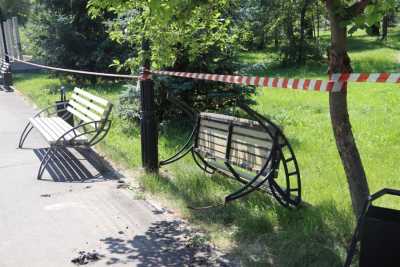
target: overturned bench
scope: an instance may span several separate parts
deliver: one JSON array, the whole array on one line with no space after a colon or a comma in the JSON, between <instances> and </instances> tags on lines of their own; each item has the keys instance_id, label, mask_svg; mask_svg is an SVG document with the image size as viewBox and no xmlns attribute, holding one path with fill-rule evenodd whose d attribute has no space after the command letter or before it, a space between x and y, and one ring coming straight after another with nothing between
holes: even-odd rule
<instances>
[{"instance_id":1,"label":"overturned bench","mask_svg":"<svg viewBox=\"0 0 400 267\"><path fill-rule=\"evenodd\" d=\"M225 197L225 203L243 197L256 190L260 190L272 194L280 204L286 207L294 207L299 205L301 201L301 184L299 167L293 149L279 127L269 120L244 105L239 106L254 120L214 113L198 113L190 109L186 104L170 98L188 114L196 120L195 126L186 144L173 156L166 160L161 161L159 165L165 165L175 162L191 152L196 164L207 173L218 172L233 178L243 184L241 188Z\"/></svg>"},{"instance_id":2,"label":"overturned bench","mask_svg":"<svg viewBox=\"0 0 400 267\"><path fill-rule=\"evenodd\" d=\"M93 146L105 138L111 126L110 116L112 108L112 104L108 101L76 87L70 100L58 103L42 110L30 119L22 133L17 147L22 148L25 141L28 136L34 128L38 131L50 146L42 160L38 171L37 178L41 179L44 171L51 158L55 155L58 149L70 147L89 147ZM66 121L72 122L72 126L69 122Z\"/></svg>"}]
</instances>

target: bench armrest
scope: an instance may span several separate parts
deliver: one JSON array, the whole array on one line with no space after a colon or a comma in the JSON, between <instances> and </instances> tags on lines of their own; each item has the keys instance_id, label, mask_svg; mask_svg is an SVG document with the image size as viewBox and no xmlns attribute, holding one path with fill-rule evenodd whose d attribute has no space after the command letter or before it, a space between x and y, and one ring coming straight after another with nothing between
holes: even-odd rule
<instances>
[{"instance_id":1,"label":"bench armrest","mask_svg":"<svg viewBox=\"0 0 400 267\"><path fill-rule=\"evenodd\" d=\"M111 120L96 120L98 121L93 121L80 124L66 132L58 139L56 143L60 143L64 141L68 141L70 142L74 140L79 137L90 134L94 134L94 135L89 141L89 145L93 145L97 143L104 138L110 128L111 124ZM73 139L68 139L65 137L71 134L75 135ZM93 127L92 128L92 129L88 131L87 126Z\"/></svg>"},{"instance_id":2,"label":"bench armrest","mask_svg":"<svg viewBox=\"0 0 400 267\"><path fill-rule=\"evenodd\" d=\"M53 105L47 107L41 110L33 116L35 117L33 118L40 117L42 114L47 113L47 116L50 116L56 114L58 112L62 111L66 111L67 106L68 102L69 101L64 101L66 102L60 102ZM58 110L57 109L58 105L59 106L62 105L63 105L63 108ZM51 112L48 111L52 110L53 108L53 111Z\"/></svg>"}]
</instances>

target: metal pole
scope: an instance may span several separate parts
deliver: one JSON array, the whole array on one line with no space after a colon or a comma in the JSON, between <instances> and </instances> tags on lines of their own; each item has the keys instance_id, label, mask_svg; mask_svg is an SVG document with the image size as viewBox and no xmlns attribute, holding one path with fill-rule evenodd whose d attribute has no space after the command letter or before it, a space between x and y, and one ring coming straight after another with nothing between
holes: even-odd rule
<instances>
[{"instance_id":1,"label":"metal pole","mask_svg":"<svg viewBox=\"0 0 400 267\"><path fill-rule=\"evenodd\" d=\"M12 18L13 31L15 40L16 54L17 55L16 57L21 60L23 59L22 54L22 48L20 36L19 31L19 25L17 16Z\"/></svg>"},{"instance_id":2,"label":"metal pole","mask_svg":"<svg viewBox=\"0 0 400 267\"><path fill-rule=\"evenodd\" d=\"M146 172L151 173L157 173L159 168L158 157L158 123L155 111L155 100L154 84L151 78L149 71L151 63L150 60L150 48L148 40L144 39L142 43L143 59L143 66L141 72L140 88L141 92L140 96L141 106L140 104L141 112L141 143L142 165Z\"/></svg>"},{"instance_id":3,"label":"metal pole","mask_svg":"<svg viewBox=\"0 0 400 267\"><path fill-rule=\"evenodd\" d=\"M3 13L1 7L0 10L0 26L3 42L3 47L4 49L6 66L3 65L0 74L2 77L2 83L1 87L5 90L7 91L11 91L12 90L10 86L12 85L12 76L10 63L10 59L8 55L9 50L8 50L6 37L3 20Z\"/></svg>"},{"instance_id":4,"label":"metal pole","mask_svg":"<svg viewBox=\"0 0 400 267\"><path fill-rule=\"evenodd\" d=\"M4 26L3 21L4 20L3 15L2 9L0 7L0 24L2 37L4 49L5 54L5 60L8 64L10 61L8 55L8 51L6 39Z\"/></svg>"}]
</instances>

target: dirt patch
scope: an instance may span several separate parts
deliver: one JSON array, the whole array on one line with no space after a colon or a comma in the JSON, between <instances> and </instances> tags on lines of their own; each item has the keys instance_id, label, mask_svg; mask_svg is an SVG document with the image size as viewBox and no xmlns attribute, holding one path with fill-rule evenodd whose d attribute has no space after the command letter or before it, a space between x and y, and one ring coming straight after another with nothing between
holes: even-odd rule
<instances>
[{"instance_id":1,"label":"dirt patch","mask_svg":"<svg viewBox=\"0 0 400 267\"><path fill-rule=\"evenodd\" d=\"M71 260L71 262L77 265L85 265L92 262L95 262L101 259L103 256L99 254L95 251L91 252L81 251L79 251L79 256Z\"/></svg>"}]
</instances>

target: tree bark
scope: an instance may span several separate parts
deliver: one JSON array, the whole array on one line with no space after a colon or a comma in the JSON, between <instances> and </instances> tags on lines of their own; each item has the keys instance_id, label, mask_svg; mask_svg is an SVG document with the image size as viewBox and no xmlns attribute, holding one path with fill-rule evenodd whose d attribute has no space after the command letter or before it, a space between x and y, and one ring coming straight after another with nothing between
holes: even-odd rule
<instances>
[{"instance_id":1,"label":"tree bark","mask_svg":"<svg viewBox=\"0 0 400 267\"><path fill-rule=\"evenodd\" d=\"M382 22L382 35L381 40L383 41L387 39L388 32L389 20L389 15L385 15Z\"/></svg>"},{"instance_id":2,"label":"tree bark","mask_svg":"<svg viewBox=\"0 0 400 267\"><path fill-rule=\"evenodd\" d=\"M305 0L303 5L301 9L300 22L300 42L299 46L298 63L304 63L305 59L304 57L305 39L306 19L306 14L308 7L310 3L310 0Z\"/></svg>"},{"instance_id":3,"label":"tree bark","mask_svg":"<svg viewBox=\"0 0 400 267\"><path fill-rule=\"evenodd\" d=\"M286 35L289 42L289 47L293 48L296 47L295 37L294 34L293 23L291 14L287 14L286 21ZM296 51L294 50L288 50L287 53L285 61L287 61L290 59L296 60L295 59Z\"/></svg>"},{"instance_id":4,"label":"tree bark","mask_svg":"<svg viewBox=\"0 0 400 267\"><path fill-rule=\"evenodd\" d=\"M356 215L360 215L364 204L369 195L369 189L365 173L361 159L353 134L348 112L346 89L344 92L334 93L330 93L329 99L331 119L332 125L337 147L346 175L351 197L353 210ZM329 74L336 73L348 73L352 72L350 59L347 53L347 32L346 27L342 25L343 18L338 16L332 1L328 0L325 2L329 16L331 28L331 46L329 56Z\"/></svg>"},{"instance_id":5,"label":"tree bark","mask_svg":"<svg viewBox=\"0 0 400 267\"><path fill-rule=\"evenodd\" d=\"M319 41L320 35L320 29L321 25L320 27L321 24L320 19L321 15L320 12L319 1L316 1L317 17L317 38Z\"/></svg>"},{"instance_id":6,"label":"tree bark","mask_svg":"<svg viewBox=\"0 0 400 267\"><path fill-rule=\"evenodd\" d=\"M279 47L279 34L278 29L277 27L274 31L274 45L275 49L278 49Z\"/></svg>"}]
</instances>

